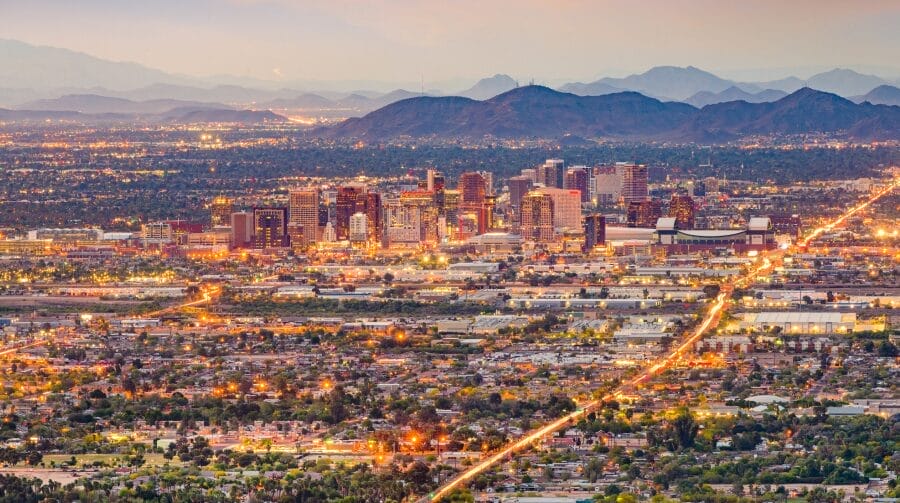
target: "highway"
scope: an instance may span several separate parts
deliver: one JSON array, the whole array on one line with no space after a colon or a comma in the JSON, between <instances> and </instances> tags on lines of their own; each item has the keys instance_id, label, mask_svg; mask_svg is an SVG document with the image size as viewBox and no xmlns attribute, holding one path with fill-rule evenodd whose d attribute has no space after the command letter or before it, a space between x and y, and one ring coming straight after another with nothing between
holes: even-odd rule
<instances>
[{"instance_id":1,"label":"highway","mask_svg":"<svg viewBox=\"0 0 900 503\"><path fill-rule=\"evenodd\" d=\"M184 308L206 304L210 303L215 295L221 292L219 287L212 287L209 291L203 292L201 298L192 301L188 301L175 305L171 306L155 311L143 314L141 318L153 318L168 313L177 311Z\"/></svg>"},{"instance_id":2,"label":"highway","mask_svg":"<svg viewBox=\"0 0 900 503\"><path fill-rule=\"evenodd\" d=\"M770 269L786 253L793 249L776 250L762 257L762 264L722 285L721 291L707 310L702 321L680 344L633 379L620 385L618 389L601 398L584 404L577 410L555 420L527 434L474 465L447 482L430 494L419 499L418 503L436 502L449 494L454 490L464 486L472 479L515 454L540 441L545 437L569 426L588 413L602 407L603 402L620 397L629 389L643 383L672 365L711 329L716 327L735 287L744 284L749 284L761 273ZM847 211L827 224L812 231L798 246L805 247L818 236L833 229L852 216L895 189L899 183L895 181L886 188L878 192L863 202Z\"/></svg>"},{"instance_id":3,"label":"highway","mask_svg":"<svg viewBox=\"0 0 900 503\"><path fill-rule=\"evenodd\" d=\"M0 357L15 353L22 350L31 348L46 344L48 342L45 340L41 340L18 346L2 350L0 350Z\"/></svg>"},{"instance_id":4,"label":"highway","mask_svg":"<svg viewBox=\"0 0 900 503\"><path fill-rule=\"evenodd\" d=\"M809 243L825 232L829 232L849 218L858 212L866 208L871 204L894 190L900 182L896 181L884 189L878 192L868 199L851 209L845 212L840 216L829 223L816 229L807 236L800 244L801 247L807 247Z\"/></svg>"}]
</instances>

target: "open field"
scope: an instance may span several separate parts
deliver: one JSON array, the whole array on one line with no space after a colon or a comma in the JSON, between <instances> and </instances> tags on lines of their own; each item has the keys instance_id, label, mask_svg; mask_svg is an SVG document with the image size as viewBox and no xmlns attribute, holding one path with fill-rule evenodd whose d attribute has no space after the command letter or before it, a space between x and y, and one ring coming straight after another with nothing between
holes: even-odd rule
<instances>
[{"instance_id":1,"label":"open field","mask_svg":"<svg viewBox=\"0 0 900 503\"><path fill-rule=\"evenodd\" d=\"M154 302L138 300L108 300L97 297L63 296L28 296L12 295L8 296L2 295L0 299L0 313L21 313L36 310L57 313L105 312L124 313L147 311L157 306Z\"/></svg>"}]
</instances>

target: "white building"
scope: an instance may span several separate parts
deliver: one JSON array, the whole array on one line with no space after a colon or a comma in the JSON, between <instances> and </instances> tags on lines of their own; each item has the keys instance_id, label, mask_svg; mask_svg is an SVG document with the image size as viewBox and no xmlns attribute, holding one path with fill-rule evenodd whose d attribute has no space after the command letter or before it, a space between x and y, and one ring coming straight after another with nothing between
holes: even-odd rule
<instances>
[{"instance_id":1,"label":"white building","mask_svg":"<svg viewBox=\"0 0 900 503\"><path fill-rule=\"evenodd\" d=\"M835 334L852 332L856 324L856 313L824 312L798 312L771 312L743 313L743 319L739 324L739 328L757 332L770 332L777 330L784 334Z\"/></svg>"},{"instance_id":2,"label":"white building","mask_svg":"<svg viewBox=\"0 0 900 503\"><path fill-rule=\"evenodd\" d=\"M359 212L361 213L356 213L351 216L349 222L349 236L351 242L362 242L366 241L368 237L367 232L368 220L366 214Z\"/></svg>"},{"instance_id":3,"label":"white building","mask_svg":"<svg viewBox=\"0 0 900 503\"><path fill-rule=\"evenodd\" d=\"M165 222L155 222L142 225L142 235L144 244L164 244L172 242L174 238L172 228L170 224Z\"/></svg>"}]
</instances>

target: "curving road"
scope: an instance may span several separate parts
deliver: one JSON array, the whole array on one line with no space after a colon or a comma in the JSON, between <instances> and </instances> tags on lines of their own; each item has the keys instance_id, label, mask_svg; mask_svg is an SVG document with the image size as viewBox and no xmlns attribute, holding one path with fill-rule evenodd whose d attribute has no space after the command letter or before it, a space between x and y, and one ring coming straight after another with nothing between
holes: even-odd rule
<instances>
[{"instance_id":1,"label":"curving road","mask_svg":"<svg viewBox=\"0 0 900 503\"><path fill-rule=\"evenodd\" d=\"M545 437L562 429L577 421L582 416L601 407L603 402L622 396L627 389L641 384L669 367L674 363L712 328L717 325L726 306L734 287L749 283L762 272L771 269L775 261L779 260L790 249L774 251L764 256L760 265L722 285L721 291L707 311L701 323L679 345L636 377L620 386L617 390L585 404L577 410L551 422L511 443L448 481L432 493L419 499L418 503L436 502L482 473L506 459L536 443ZM900 182L895 181L887 187L825 225L813 230L798 246L805 247L813 240L823 233L828 232L871 204L894 190Z\"/></svg>"}]
</instances>

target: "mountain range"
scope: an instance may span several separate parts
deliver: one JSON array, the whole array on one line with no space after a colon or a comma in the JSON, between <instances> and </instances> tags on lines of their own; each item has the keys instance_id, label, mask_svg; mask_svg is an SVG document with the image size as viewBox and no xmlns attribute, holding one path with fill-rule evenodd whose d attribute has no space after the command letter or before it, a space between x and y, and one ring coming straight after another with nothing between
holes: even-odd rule
<instances>
[{"instance_id":1,"label":"mountain range","mask_svg":"<svg viewBox=\"0 0 900 503\"><path fill-rule=\"evenodd\" d=\"M635 74L622 78L603 78L588 84L579 84L592 91L601 85L601 89L616 90L628 90L635 91L648 96L680 101L686 99L700 91L719 93L735 84L710 73L691 66L685 68L670 66L657 66L641 74ZM578 89L578 84L573 85L569 84L561 87L561 91L582 94ZM609 94L608 91L601 94Z\"/></svg>"},{"instance_id":2,"label":"mountain range","mask_svg":"<svg viewBox=\"0 0 900 503\"><path fill-rule=\"evenodd\" d=\"M67 95L56 99L39 100L25 104L14 110L0 108L0 120L21 122L68 121L83 123L128 122L171 123L185 124L214 122L251 124L281 122L287 122L288 119L269 110L258 110L236 109L223 104L162 99L158 100L135 101L96 95Z\"/></svg>"},{"instance_id":3,"label":"mountain range","mask_svg":"<svg viewBox=\"0 0 900 503\"><path fill-rule=\"evenodd\" d=\"M852 100L859 103L864 102L869 102L873 104L895 105L900 107L900 88L888 85L880 85L864 95L855 97Z\"/></svg>"},{"instance_id":4,"label":"mountain range","mask_svg":"<svg viewBox=\"0 0 900 503\"><path fill-rule=\"evenodd\" d=\"M900 139L900 107L864 103L858 104L834 94L803 88L774 102L756 103L737 101L708 105L701 108L678 102L665 102L634 92L625 92L594 96L580 96L540 86L524 86L483 101L460 97L418 97L397 102L362 117L349 119L333 127L318 129L315 134L328 137L377 141L402 137L431 138L479 138L487 136L502 138L558 138L568 135L583 137L625 140L661 140L711 142L726 142L750 135L821 133L835 133L861 140Z\"/></svg>"},{"instance_id":5,"label":"mountain range","mask_svg":"<svg viewBox=\"0 0 900 503\"><path fill-rule=\"evenodd\" d=\"M141 66L137 63L113 62L78 52L60 48L33 45L13 40L0 40L0 81L3 87L15 89L45 89L49 87L70 88L86 88L104 86L115 89L123 89L136 88L152 83L189 84L192 79Z\"/></svg>"},{"instance_id":6,"label":"mountain range","mask_svg":"<svg viewBox=\"0 0 900 503\"><path fill-rule=\"evenodd\" d=\"M313 93L333 101L339 101L349 95L365 96L370 99L383 96L386 91L365 92L366 87L357 87L358 91L340 91L355 84L318 81L273 81L224 75L209 77L196 77L169 73L130 62L110 61L67 49L32 45L20 41L0 39L0 106L12 106L43 98L54 98L67 94L95 94L134 100L171 99L218 102L247 105L297 97L306 93ZM720 93L733 86L752 94L768 89L792 92L802 87L809 87L849 97L863 95L880 85L896 85L900 82L846 69L835 69L803 79L794 76L767 82L741 82L727 79L695 67L657 66L645 72L619 78L605 77L589 83L575 82L561 85L558 90L584 95L599 95L625 91L634 91L663 100L684 101L701 91ZM506 75L498 74L480 81L468 89L460 91L428 89L427 94L438 95L452 94L477 99L487 99L517 86L516 80ZM370 82L382 89L389 84Z\"/></svg>"},{"instance_id":7,"label":"mountain range","mask_svg":"<svg viewBox=\"0 0 900 503\"><path fill-rule=\"evenodd\" d=\"M694 104L707 104L735 99L770 101L782 97L803 87L807 87L848 97L862 95L881 85L892 85L890 81L876 76L863 74L847 69L835 69L814 75L805 80L794 77L764 82L740 82L724 79L706 71L691 66L685 67L659 66L642 73L622 78L604 78L588 83L572 83L561 86L559 90L581 95L601 95L629 90L667 101L682 101ZM721 95L722 100L709 102L717 96Z\"/></svg>"},{"instance_id":8,"label":"mountain range","mask_svg":"<svg viewBox=\"0 0 900 503\"><path fill-rule=\"evenodd\" d=\"M477 100L485 100L493 97L518 87L518 82L508 75L501 74L497 74L491 77L481 79L471 87L458 93L456 95Z\"/></svg>"},{"instance_id":9,"label":"mountain range","mask_svg":"<svg viewBox=\"0 0 900 503\"><path fill-rule=\"evenodd\" d=\"M696 107L701 108L707 105L732 101L745 101L751 103L758 103L775 101L784 97L788 94L782 90L768 89L754 93L748 92L736 86L732 86L720 92L700 91L683 101Z\"/></svg>"},{"instance_id":10,"label":"mountain range","mask_svg":"<svg viewBox=\"0 0 900 503\"><path fill-rule=\"evenodd\" d=\"M73 111L85 114L107 114L111 113L126 114L157 114L176 109L232 109L228 106L221 103L172 99L157 99L141 101L137 101L94 94L71 94L52 99L44 99L25 103L14 108L20 110L43 111Z\"/></svg>"},{"instance_id":11,"label":"mountain range","mask_svg":"<svg viewBox=\"0 0 900 503\"><path fill-rule=\"evenodd\" d=\"M528 132L514 123L520 116L503 109L488 114L489 106L477 106L471 102L499 103L511 98L505 95L519 87L516 79L500 73L480 80L470 87L452 94L460 99L449 99L444 91L432 89L417 92L399 88L389 92L363 89L342 93L333 88L318 88L308 82L275 82L229 76L202 78L167 73L134 63L109 61L65 49L36 46L12 40L0 40L0 106L4 117L30 121L56 117L90 121L129 120L162 121L221 117L252 121L286 120L284 116L299 115L333 121L350 117L363 118L384 117L401 109L393 108L371 117L367 114L416 97L416 105L403 104L411 109L424 107L442 117L456 109L468 107L483 114L482 131L515 134ZM637 115L662 120L658 133L668 130L668 114L676 101L703 110L712 105L741 101L750 104L774 103L805 87L841 95L858 104L900 105L898 82L845 69L836 69L801 79L794 76L767 82L739 82L693 67L659 66L642 73L617 78L606 77L590 82L573 82L559 86L559 91L584 98L617 95L609 106L634 106ZM574 119L574 125L584 121L584 131L602 135L657 134L646 127L617 130L612 125L595 123L603 120L576 113L576 108L596 106L600 101L588 99L570 103L545 95L546 106L559 107L543 116ZM426 118L411 117L410 125L392 124L380 135L399 133L403 130L427 132L429 128L419 123ZM709 128L711 136L738 134L734 123ZM561 128L553 123L536 126L536 134L545 134ZM506 126L491 123L502 112L514 121ZM743 105L730 105L731 114L741 113ZM458 131L479 132L459 122ZM653 98L666 106L662 107L640 99ZM525 107L525 101L507 104ZM445 123L447 133L457 131ZM347 123L359 125L366 121L358 120Z\"/></svg>"}]
</instances>

